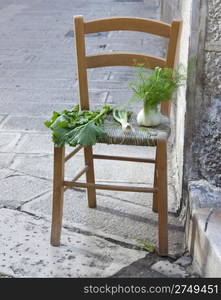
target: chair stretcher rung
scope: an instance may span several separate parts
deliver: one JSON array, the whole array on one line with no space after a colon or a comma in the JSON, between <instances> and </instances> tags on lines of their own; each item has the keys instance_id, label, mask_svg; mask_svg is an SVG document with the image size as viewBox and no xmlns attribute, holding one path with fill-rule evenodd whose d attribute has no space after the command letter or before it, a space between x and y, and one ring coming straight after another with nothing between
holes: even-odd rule
<instances>
[{"instance_id":1,"label":"chair stretcher rung","mask_svg":"<svg viewBox=\"0 0 221 300\"><path fill-rule=\"evenodd\" d=\"M94 154L93 157L95 159L102 159L117 160L126 161L139 162L150 163L154 163L156 162L155 159L138 158L134 157L115 156L104 155Z\"/></svg>"},{"instance_id":2,"label":"chair stretcher rung","mask_svg":"<svg viewBox=\"0 0 221 300\"><path fill-rule=\"evenodd\" d=\"M70 153L66 156L64 160L65 160L65 163L67 161L78 152L84 147L80 145L78 146Z\"/></svg>"},{"instance_id":3,"label":"chair stretcher rung","mask_svg":"<svg viewBox=\"0 0 221 300\"><path fill-rule=\"evenodd\" d=\"M107 190L116 190L120 191L137 192L152 193L156 192L157 189L153 188L135 187L127 186L109 185L101 184L85 183L68 181L64 181L64 186L67 187L81 187L85 188L90 187L95 187L96 189Z\"/></svg>"},{"instance_id":4,"label":"chair stretcher rung","mask_svg":"<svg viewBox=\"0 0 221 300\"><path fill-rule=\"evenodd\" d=\"M80 178L86 171L87 173L87 171L89 168L86 164L85 168L84 168L76 174L72 180L72 182L74 182ZM67 185L64 189L65 192L68 188L68 187Z\"/></svg>"}]
</instances>

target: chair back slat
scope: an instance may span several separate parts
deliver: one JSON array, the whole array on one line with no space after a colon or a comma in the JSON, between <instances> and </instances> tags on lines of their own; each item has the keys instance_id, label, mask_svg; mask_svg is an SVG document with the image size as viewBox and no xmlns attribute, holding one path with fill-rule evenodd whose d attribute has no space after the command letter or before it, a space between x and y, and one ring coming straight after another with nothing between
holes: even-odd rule
<instances>
[{"instance_id":1,"label":"chair back slat","mask_svg":"<svg viewBox=\"0 0 221 300\"><path fill-rule=\"evenodd\" d=\"M166 23L149 19L140 18L118 17L112 17L114 18L103 19L99 19L87 22L84 23L84 30L86 34L107 31L126 30L133 31L137 31L162 36L167 38L170 37L171 25Z\"/></svg>"},{"instance_id":2,"label":"chair back slat","mask_svg":"<svg viewBox=\"0 0 221 300\"><path fill-rule=\"evenodd\" d=\"M145 63L146 61L145 67L150 68L148 69L153 69L157 66L164 67L166 66L166 60L159 57L152 56L143 54L132 53L122 52L117 52L119 53L109 54L95 55L87 56L86 59L86 64L87 68L107 67L108 66L134 66L138 63Z\"/></svg>"}]
</instances>

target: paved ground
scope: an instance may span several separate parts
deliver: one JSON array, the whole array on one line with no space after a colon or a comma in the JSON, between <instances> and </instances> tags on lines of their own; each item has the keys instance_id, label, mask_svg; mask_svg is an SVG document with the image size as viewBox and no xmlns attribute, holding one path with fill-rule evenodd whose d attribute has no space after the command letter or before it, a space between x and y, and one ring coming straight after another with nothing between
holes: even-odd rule
<instances>
[{"instance_id":1,"label":"paved ground","mask_svg":"<svg viewBox=\"0 0 221 300\"><path fill-rule=\"evenodd\" d=\"M155 18L159 18L159 1L123 0L97 0L93 1L75 0L37 0L31 1L2 0L0 4L0 126L0 222L1 226L0 239L0 274L16 277L154 277L192 277L191 259L184 255L183 262L174 263L175 259L183 254L183 225L175 216L177 206L170 186L169 216L170 242L170 261L158 257L154 254L149 254L139 247L148 240L155 246L157 242L156 216L151 209L151 195L103 191L98 193L98 207L94 210L87 208L85 192L80 189L67 191L65 196L64 219L64 227L62 235L62 244L60 248L52 248L49 243L51 207L52 174L53 158L52 153L53 147L49 133L43 122L50 117L53 110L62 110L78 103L75 68L72 22L72 16L81 14L88 20L93 18L119 15ZM108 69L89 71L89 83L92 108L105 103L113 104L127 102L131 95L128 85L134 74L127 68ZM153 54L163 54L166 42L140 33L115 32L87 37L87 53L127 49L129 51L149 52ZM153 169L131 163L109 163L105 165L100 160L96 165L96 178L98 182L115 182L117 178L128 184L151 185L153 180ZM154 148L95 145L96 152L127 154L154 156ZM67 178L72 177L83 160L81 152L74 160L67 164L66 173Z\"/></svg>"}]
</instances>

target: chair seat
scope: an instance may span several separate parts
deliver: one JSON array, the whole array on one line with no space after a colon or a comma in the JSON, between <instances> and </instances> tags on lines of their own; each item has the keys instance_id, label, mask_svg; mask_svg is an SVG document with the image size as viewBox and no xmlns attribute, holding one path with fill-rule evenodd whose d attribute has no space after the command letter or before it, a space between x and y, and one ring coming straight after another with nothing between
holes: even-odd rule
<instances>
[{"instance_id":1,"label":"chair seat","mask_svg":"<svg viewBox=\"0 0 221 300\"><path fill-rule=\"evenodd\" d=\"M128 145L147 146L156 146L158 140L161 139L167 140L170 134L170 128L169 119L165 117L163 121L160 125L153 127L142 127L137 125L136 119L136 115L132 115L129 120L129 122L132 126L133 129L126 132L123 132L121 125L117 122L111 117L107 118L104 123L105 131L107 132L107 136L98 139L97 143L116 144Z\"/></svg>"}]
</instances>

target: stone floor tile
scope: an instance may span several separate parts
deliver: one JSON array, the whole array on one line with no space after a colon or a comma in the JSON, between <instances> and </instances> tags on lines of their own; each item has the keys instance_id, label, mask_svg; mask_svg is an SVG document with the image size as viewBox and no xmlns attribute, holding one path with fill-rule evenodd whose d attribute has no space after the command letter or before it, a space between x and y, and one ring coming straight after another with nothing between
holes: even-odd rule
<instances>
[{"instance_id":1,"label":"stone floor tile","mask_svg":"<svg viewBox=\"0 0 221 300\"><path fill-rule=\"evenodd\" d=\"M50 224L42 219L37 219L24 213L1 208L0 211L0 225L1 229L0 236L0 271L4 274L19 278L30 277L39 277L43 278L52 277L108 277L113 275L122 268L145 256L146 252L124 248L100 238L94 236L90 236L63 230L62 243L60 247L52 247L50 244Z\"/></svg>"},{"instance_id":2,"label":"stone floor tile","mask_svg":"<svg viewBox=\"0 0 221 300\"><path fill-rule=\"evenodd\" d=\"M0 180L0 190L5 192L0 194L0 203L6 207L14 208L18 208L21 204L31 199L36 197L49 190L51 190L51 186L50 182L22 174L14 173Z\"/></svg>"},{"instance_id":3,"label":"stone floor tile","mask_svg":"<svg viewBox=\"0 0 221 300\"><path fill-rule=\"evenodd\" d=\"M174 263L179 265L183 267L185 267L191 265L192 261L192 257L190 256L184 256L180 257L178 260L177 259Z\"/></svg>"},{"instance_id":4,"label":"stone floor tile","mask_svg":"<svg viewBox=\"0 0 221 300\"><path fill-rule=\"evenodd\" d=\"M151 268L153 270L163 274L164 275L168 277L175 278L184 278L188 276L188 273L185 271L186 270L177 264L173 264L166 260L162 260L164 261L160 261L152 265Z\"/></svg>"},{"instance_id":5,"label":"stone floor tile","mask_svg":"<svg viewBox=\"0 0 221 300\"><path fill-rule=\"evenodd\" d=\"M13 133L9 132L5 133L6 132L0 132L0 152L13 152L15 146L19 140L21 136L21 134L19 133Z\"/></svg>"}]
</instances>

